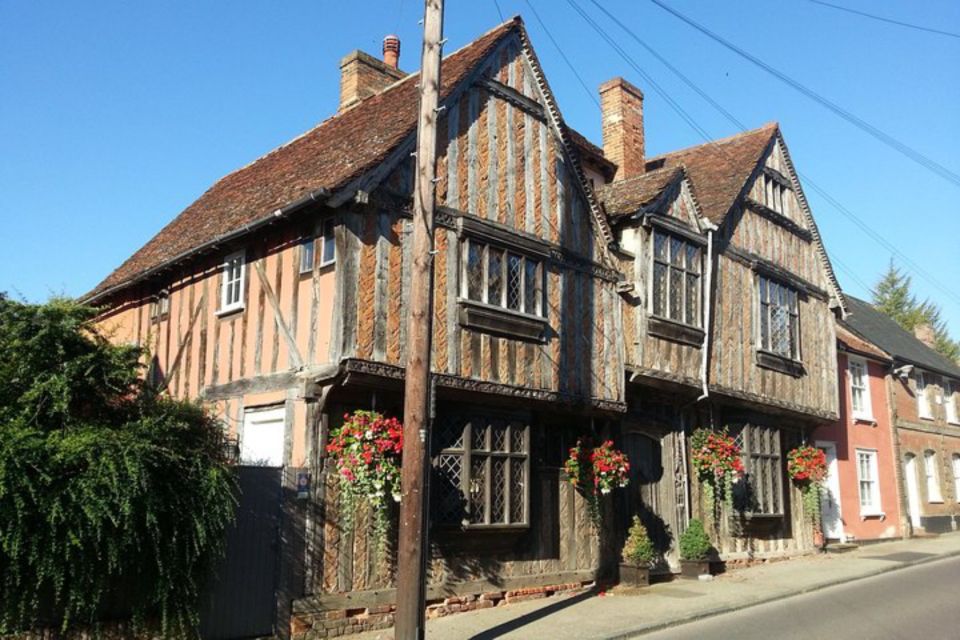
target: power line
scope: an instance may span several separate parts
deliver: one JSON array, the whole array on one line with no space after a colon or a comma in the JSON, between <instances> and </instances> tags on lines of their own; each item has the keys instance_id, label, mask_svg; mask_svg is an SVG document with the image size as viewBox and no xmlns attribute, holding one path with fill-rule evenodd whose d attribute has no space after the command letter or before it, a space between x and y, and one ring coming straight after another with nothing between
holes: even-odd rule
<instances>
[{"instance_id":1,"label":"power line","mask_svg":"<svg viewBox=\"0 0 960 640\"><path fill-rule=\"evenodd\" d=\"M960 175L874 126L825 97L778 70L707 28L669 6L661 0L650 0L650 1L695 29L754 64L804 95L820 104L863 131L944 179L960 187Z\"/></svg>"},{"instance_id":2,"label":"power line","mask_svg":"<svg viewBox=\"0 0 960 640\"><path fill-rule=\"evenodd\" d=\"M597 107L600 108L600 104L594 92L587 85L584 80L570 60L566 55L563 49L549 30L530 0L525 0L535 18L560 55L574 75L584 90Z\"/></svg>"},{"instance_id":3,"label":"power line","mask_svg":"<svg viewBox=\"0 0 960 640\"><path fill-rule=\"evenodd\" d=\"M808 0L809 2L842 11L880 21L900 26L927 32L960 39L960 34L931 28L920 25L904 22L872 14L846 7L819 0Z\"/></svg>"},{"instance_id":4,"label":"power line","mask_svg":"<svg viewBox=\"0 0 960 640\"><path fill-rule=\"evenodd\" d=\"M502 11L499 3L498 0L493 0L494 3L501 22L502 24L505 20L504 15Z\"/></svg>"},{"instance_id":5,"label":"power line","mask_svg":"<svg viewBox=\"0 0 960 640\"><path fill-rule=\"evenodd\" d=\"M898 257L920 276L954 300L960 302L960 297L948 288L925 269L903 253L895 246L833 197L809 177L799 172L799 177L830 204L862 230L868 236L887 250ZM664 60L661 56L657 55L658 59L695 91L742 131L747 129L738 119L704 91L678 69ZM634 68L639 68L624 50L612 42L613 38L578 6L571 0L567 0L570 5ZM630 28L594 0L589 0L633 39L640 43L647 49L652 50ZM712 137L689 116L684 110L680 115L709 143L713 143ZM861 279L854 275L849 267L844 266L844 270L850 274L856 281L870 289ZM721 146L714 145L722 154L729 156ZM668 103L672 106L677 105L676 101L668 97ZM664 91L655 85L662 96ZM644 77L649 79L649 74L643 73Z\"/></svg>"}]
</instances>

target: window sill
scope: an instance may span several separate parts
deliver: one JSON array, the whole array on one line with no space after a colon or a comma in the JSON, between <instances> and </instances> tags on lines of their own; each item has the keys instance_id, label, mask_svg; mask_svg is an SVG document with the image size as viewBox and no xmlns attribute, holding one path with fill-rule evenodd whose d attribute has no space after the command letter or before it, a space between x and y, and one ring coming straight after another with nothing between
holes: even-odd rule
<instances>
[{"instance_id":1,"label":"window sill","mask_svg":"<svg viewBox=\"0 0 960 640\"><path fill-rule=\"evenodd\" d=\"M795 377L802 377L805 373L805 369L802 362L773 353L761 350L756 350L756 364L761 367L780 372Z\"/></svg>"},{"instance_id":2,"label":"window sill","mask_svg":"<svg viewBox=\"0 0 960 640\"><path fill-rule=\"evenodd\" d=\"M240 305L219 309L215 312L217 317L222 318L244 311L245 307L244 305Z\"/></svg>"},{"instance_id":3,"label":"window sill","mask_svg":"<svg viewBox=\"0 0 960 640\"><path fill-rule=\"evenodd\" d=\"M704 332L702 329L657 316L650 315L648 318L648 334L665 339L700 348L703 344Z\"/></svg>"},{"instance_id":4,"label":"window sill","mask_svg":"<svg viewBox=\"0 0 960 640\"><path fill-rule=\"evenodd\" d=\"M858 423L867 424L871 426L876 427L878 423L873 417L861 416L854 416L854 422Z\"/></svg>"},{"instance_id":5,"label":"window sill","mask_svg":"<svg viewBox=\"0 0 960 640\"><path fill-rule=\"evenodd\" d=\"M885 512L868 512L866 513L861 513L861 522L869 519L878 519L885 522L886 516Z\"/></svg>"},{"instance_id":6,"label":"window sill","mask_svg":"<svg viewBox=\"0 0 960 640\"><path fill-rule=\"evenodd\" d=\"M960 422L952 420L948 420L947 422L949 425L956 426L960 427Z\"/></svg>"},{"instance_id":7,"label":"window sill","mask_svg":"<svg viewBox=\"0 0 960 640\"><path fill-rule=\"evenodd\" d=\"M944 500L942 499L938 499L934 500L927 500L928 504L944 504Z\"/></svg>"},{"instance_id":8,"label":"window sill","mask_svg":"<svg viewBox=\"0 0 960 640\"><path fill-rule=\"evenodd\" d=\"M465 299L459 299L459 322L464 327L515 339L541 343L546 341L548 324L546 318L518 312L487 304Z\"/></svg>"}]
</instances>

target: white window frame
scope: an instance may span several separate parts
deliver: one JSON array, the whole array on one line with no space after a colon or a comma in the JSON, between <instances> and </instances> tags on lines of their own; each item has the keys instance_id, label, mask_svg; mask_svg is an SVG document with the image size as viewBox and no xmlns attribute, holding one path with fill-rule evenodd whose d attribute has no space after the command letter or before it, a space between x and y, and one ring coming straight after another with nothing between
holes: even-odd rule
<instances>
[{"instance_id":1,"label":"white window frame","mask_svg":"<svg viewBox=\"0 0 960 640\"><path fill-rule=\"evenodd\" d=\"M316 262L316 238L311 234L307 234L301 239L300 248L299 273L302 275L312 273Z\"/></svg>"},{"instance_id":2,"label":"white window frame","mask_svg":"<svg viewBox=\"0 0 960 640\"><path fill-rule=\"evenodd\" d=\"M933 415L932 404L929 397L928 390L929 385L927 380L928 376L922 371L917 371L915 379L916 384L917 404L918 418L931 420L935 417Z\"/></svg>"},{"instance_id":3,"label":"white window frame","mask_svg":"<svg viewBox=\"0 0 960 640\"><path fill-rule=\"evenodd\" d=\"M944 383L944 402L946 421L951 424L960 425L960 397L960 391L958 391L959 385L955 382L947 379Z\"/></svg>"},{"instance_id":4,"label":"white window frame","mask_svg":"<svg viewBox=\"0 0 960 640\"><path fill-rule=\"evenodd\" d=\"M882 508L879 480L878 452L874 449L856 448L856 465L858 480L858 489L860 500L860 513L862 517L884 515ZM861 456L866 457L866 462L868 477L864 477L864 471ZM869 484L867 495L864 491L864 484Z\"/></svg>"},{"instance_id":5,"label":"white window frame","mask_svg":"<svg viewBox=\"0 0 960 640\"><path fill-rule=\"evenodd\" d=\"M336 260L335 223L334 218L330 217L323 220L321 224L320 236L319 259L319 266L322 268L334 264ZM326 253L329 247L330 252L329 258Z\"/></svg>"},{"instance_id":6,"label":"white window frame","mask_svg":"<svg viewBox=\"0 0 960 640\"><path fill-rule=\"evenodd\" d=\"M924 452L924 469L926 481L928 503L943 503L942 493L940 484L939 471L937 467L937 455L935 451L929 450Z\"/></svg>"},{"instance_id":7,"label":"white window frame","mask_svg":"<svg viewBox=\"0 0 960 640\"><path fill-rule=\"evenodd\" d=\"M954 484L955 498L956 502L960 503L960 453L954 453L952 456L952 468L954 479Z\"/></svg>"},{"instance_id":8,"label":"white window frame","mask_svg":"<svg viewBox=\"0 0 960 640\"><path fill-rule=\"evenodd\" d=\"M848 373L851 403L851 413L855 419L874 422L870 389L869 366L866 359L858 356L848 355ZM861 386L856 386L857 368L861 371ZM858 389L860 393L861 407L857 407L856 401Z\"/></svg>"},{"instance_id":9,"label":"white window frame","mask_svg":"<svg viewBox=\"0 0 960 640\"><path fill-rule=\"evenodd\" d=\"M231 253L224 257L221 269L220 304L219 314L222 314L244 309L246 262L244 249ZM230 278L233 263L239 260L239 270L236 278ZM234 288L237 292L236 300L231 300L230 290Z\"/></svg>"}]
</instances>

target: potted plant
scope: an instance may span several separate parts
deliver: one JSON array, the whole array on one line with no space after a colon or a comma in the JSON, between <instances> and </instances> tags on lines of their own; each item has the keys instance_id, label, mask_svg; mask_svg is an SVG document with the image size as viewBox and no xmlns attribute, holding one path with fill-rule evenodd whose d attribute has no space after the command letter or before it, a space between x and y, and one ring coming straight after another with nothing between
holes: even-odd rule
<instances>
[{"instance_id":1,"label":"potted plant","mask_svg":"<svg viewBox=\"0 0 960 640\"><path fill-rule=\"evenodd\" d=\"M650 564L654 558L654 548L646 529L638 516L634 515L622 553L622 562L620 566L620 579L622 583L637 587L649 586L649 576Z\"/></svg>"},{"instance_id":2,"label":"potted plant","mask_svg":"<svg viewBox=\"0 0 960 640\"><path fill-rule=\"evenodd\" d=\"M709 538L701 521L697 519L691 519L686 530L679 536L679 546L681 561L681 574L683 578L697 579L702 575L710 575L711 564L710 557L714 550Z\"/></svg>"}]
</instances>

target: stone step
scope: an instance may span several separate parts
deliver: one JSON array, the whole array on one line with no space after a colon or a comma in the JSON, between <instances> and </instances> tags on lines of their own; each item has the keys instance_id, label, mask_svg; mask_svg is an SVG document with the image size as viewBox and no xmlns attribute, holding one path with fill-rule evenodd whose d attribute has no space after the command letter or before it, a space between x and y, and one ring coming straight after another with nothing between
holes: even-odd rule
<instances>
[{"instance_id":1,"label":"stone step","mask_svg":"<svg viewBox=\"0 0 960 640\"><path fill-rule=\"evenodd\" d=\"M831 543L826 546L826 553L846 553L860 548L858 544L847 542L849 543Z\"/></svg>"}]
</instances>

